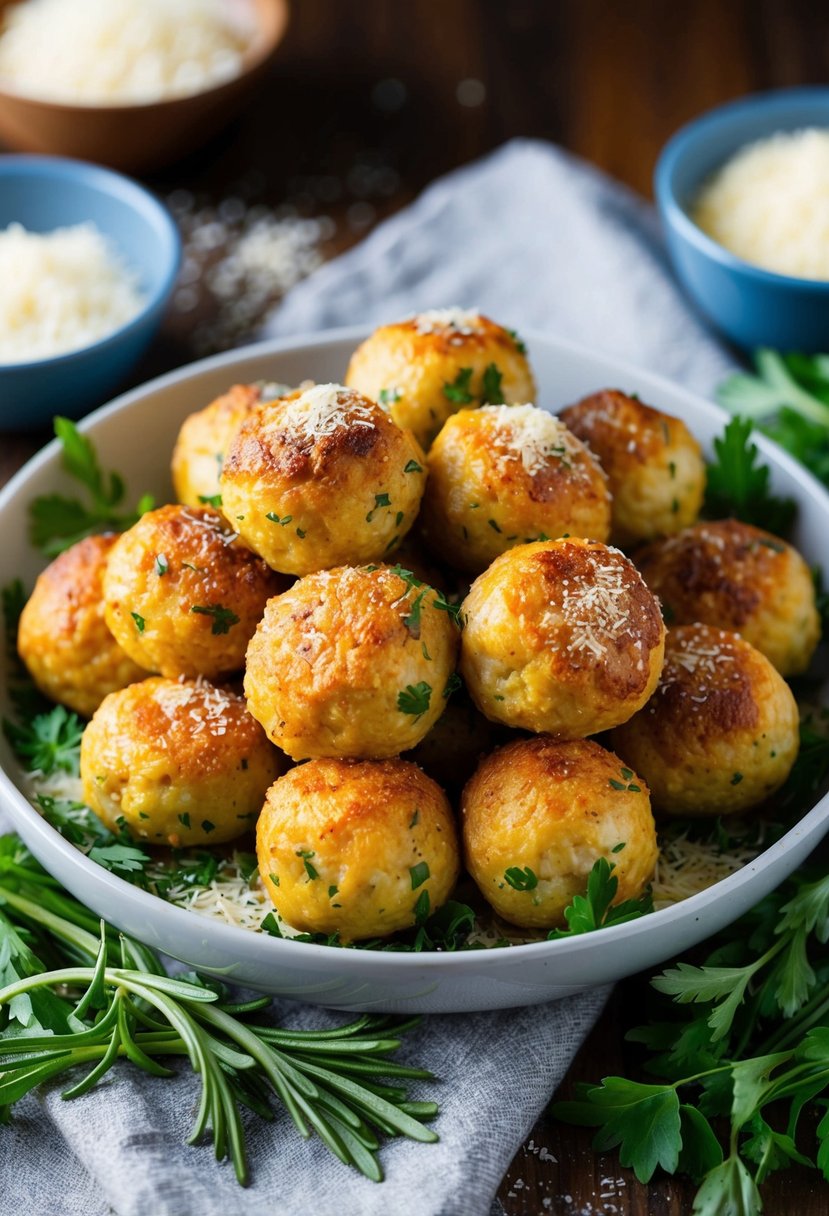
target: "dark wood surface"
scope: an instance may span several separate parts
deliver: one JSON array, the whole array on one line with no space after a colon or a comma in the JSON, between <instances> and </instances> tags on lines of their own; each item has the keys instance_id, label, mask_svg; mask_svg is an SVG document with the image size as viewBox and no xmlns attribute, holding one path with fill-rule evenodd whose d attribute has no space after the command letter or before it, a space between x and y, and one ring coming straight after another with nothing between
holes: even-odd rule
<instances>
[{"instance_id":1,"label":"dark wood surface","mask_svg":"<svg viewBox=\"0 0 829 1216\"><path fill-rule=\"evenodd\" d=\"M829 11L805 0L707 0L672 4L656 0L449 0L295 0L290 30L263 90L241 119L201 151L149 180L162 195L183 189L193 196L192 211L230 196L271 207L287 202L299 215L330 217L320 251L328 257L358 240L373 224L410 200L430 179L518 135L550 138L581 154L647 196L657 151L676 127L703 109L740 94L770 87L825 82L829 71ZM509 1169L498 1197L509 1216L690 1216L693 1188L682 1181L660 1178L645 1188L611 1154L593 1155L588 1132L559 1125L545 1115ZM621 1035L634 1020L635 988L622 984L567 1075L564 1092L578 1079L592 1080L634 1066ZM217 302L195 282L196 303L173 313L134 381L195 358L195 319L208 319ZM769 1216L827 1216L829 1190L813 1173L798 1169L774 1176L765 1193ZM0 435L0 482L4 482L46 439L45 434Z\"/></svg>"}]
</instances>

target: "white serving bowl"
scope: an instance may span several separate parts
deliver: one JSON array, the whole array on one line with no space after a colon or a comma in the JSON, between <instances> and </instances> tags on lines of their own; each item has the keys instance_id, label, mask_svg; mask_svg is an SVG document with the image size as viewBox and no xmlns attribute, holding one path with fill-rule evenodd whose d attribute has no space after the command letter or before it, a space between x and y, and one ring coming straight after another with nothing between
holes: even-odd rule
<instances>
[{"instance_id":1,"label":"white serving bowl","mask_svg":"<svg viewBox=\"0 0 829 1216\"><path fill-rule=\"evenodd\" d=\"M790 831L742 870L691 898L639 920L568 940L458 953L390 953L330 948L278 939L222 924L169 904L117 878L82 855L43 820L24 797L22 772L4 739L0 743L0 802L34 855L73 894L120 929L192 967L261 991L341 1009L411 1013L458 1012L534 1004L559 998L655 966L709 936L744 913L802 863L829 827L829 799L823 797ZM350 328L303 340L270 342L195 363L126 394L86 419L81 428L93 437L104 466L124 473L133 500L148 489L161 501L172 500L168 469L174 440L183 418L236 382L263 379L297 383L306 378L336 382L344 376L349 355L366 333ZM665 380L565 342L530 333L526 336L539 386L539 404L555 410L597 389L616 385L685 420L707 450L727 419L721 410ZM72 488L60 466L58 446L54 441L26 465L0 494L0 587L18 576L30 587L44 563L27 541L27 505L36 495ZM795 542L809 561L829 570L829 494L776 445L757 437L777 492L795 497L801 506ZM0 713L9 714L5 667L0 665Z\"/></svg>"}]
</instances>

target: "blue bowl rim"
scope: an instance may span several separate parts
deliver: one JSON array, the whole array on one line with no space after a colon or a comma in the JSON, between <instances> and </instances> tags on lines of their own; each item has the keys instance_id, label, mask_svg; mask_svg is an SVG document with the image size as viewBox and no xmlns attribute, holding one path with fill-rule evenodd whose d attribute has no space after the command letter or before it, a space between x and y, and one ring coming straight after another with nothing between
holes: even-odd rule
<instances>
[{"instance_id":1,"label":"blue bowl rim","mask_svg":"<svg viewBox=\"0 0 829 1216\"><path fill-rule=\"evenodd\" d=\"M822 100L828 108L825 126L829 129L829 86L816 85L772 90L747 95L714 107L686 123L669 139L659 156L654 172L654 191L658 207L666 222L676 228L680 235L700 252L729 270L769 287L789 287L818 294L829 292L829 280L804 278L771 271L755 265L734 254L705 233L690 217L678 200L673 188L673 174L678 163L711 128L727 124L728 120L756 110L774 112L777 105L800 101L806 102Z\"/></svg>"},{"instance_id":2,"label":"blue bowl rim","mask_svg":"<svg viewBox=\"0 0 829 1216\"><path fill-rule=\"evenodd\" d=\"M10 177L81 181L102 194L119 195L136 213L141 212L155 218L168 239L169 247L165 254L168 263L160 283L145 300L140 310L131 320L95 342L60 354L26 362L0 363L0 375L18 374L65 366L77 359L101 354L144 325L149 317L165 305L175 284L182 258L182 241L176 224L168 210L150 191L128 176L91 163L73 158L23 153L3 155L0 159L0 179Z\"/></svg>"}]
</instances>

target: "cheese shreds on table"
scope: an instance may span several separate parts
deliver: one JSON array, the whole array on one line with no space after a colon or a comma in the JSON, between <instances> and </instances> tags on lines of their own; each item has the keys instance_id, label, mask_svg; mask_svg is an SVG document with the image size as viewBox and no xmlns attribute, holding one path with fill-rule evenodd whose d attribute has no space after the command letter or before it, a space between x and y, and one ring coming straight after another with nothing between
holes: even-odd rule
<instances>
[{"instance_id":1,"label":"cheese shreds on table","mask_svg":"<svg viewBox=\"0 0 829 1216\"><path fill-rule=\"evenodd\" d=\"M239 75L255 29L244 7L217 0L24 0L9 7L0 26L0 83L14 91L47 100L84 103L149 103L167 98L191 95Z\"/></svg>"},{"instance_id":2,"label":"cheese shreds on table","mask_svg":"<svg viewBox=\"0 0 829 1216\"><path fill-rule=\"evenodd\" d=\"M0 231L0 363L21 363L54 356L85 347L107 336L132 319L143 306L135 276L92 224L83 224L43 234L28 232L18 223Z\"/></svg>"},{"instance_id":3,"label":"cheese shreds on table","mask_svg":"<svg viewBox=\"0 0 829 1216\"><path fill-rule=\"evenodd\" d=\"M781 132L743 147L715 174L703 188L691 211L692 218L707 234L731 252L756 266L782 274L816 280L829 280L829 130L813 128L790 132Z\"/></svg>"}]
</instances>

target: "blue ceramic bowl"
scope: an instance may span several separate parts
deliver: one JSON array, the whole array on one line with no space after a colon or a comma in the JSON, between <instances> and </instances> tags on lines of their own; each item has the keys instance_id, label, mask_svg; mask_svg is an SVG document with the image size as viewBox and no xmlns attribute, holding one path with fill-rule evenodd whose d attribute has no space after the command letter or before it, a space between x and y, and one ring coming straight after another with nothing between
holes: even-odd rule
<instances>
[{"instance_id":1,"label":"blue ceramic bowl","mask_svg":"<svg viewBox=\"0 0 829 1216\"><path fill-rule=\"evenodd\" d=\"M93 344L59 356L23 363L0 363L0 430L31 428L50 422L55 413L76 417L104 401L124 379L149 344L160 323L177 274L181 250L180 239L172 218L151 194L126 177L83 162L54 157L6 155L0 158L0 230L17 221L30 231L47 232L63 226L91 222L106 236L137 275L144 302L140 312L129 322Z\"/></svg>"},{"instance_id":2,"label":"blue ceramic bowl","mask_svg":"<svg viewBox=\"0 0 829 1216\"><path fill-rule=\"evenodd\" d=\"M788 351L829 351L829 283L781 275L750 265L711 239L689 217L688 211L706 178L743 146L777 132L813 127L829 128L829 88L818 87L776 91L755 95L719 107L686 125L666 145L657 163L654 182L656 199L672 262L679 281L702 313L733 342L745 348L768 346Z\"/></svg>"}]
</instances>

